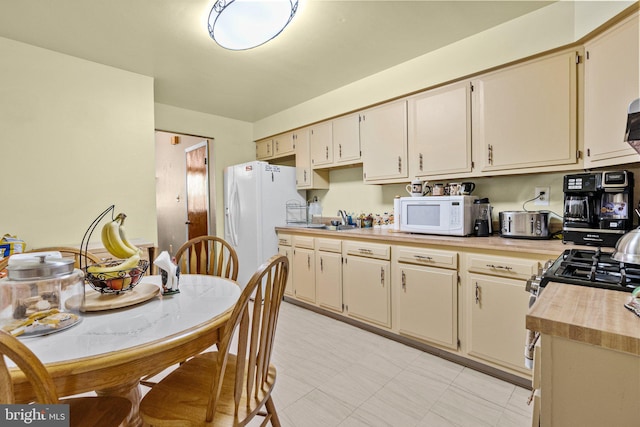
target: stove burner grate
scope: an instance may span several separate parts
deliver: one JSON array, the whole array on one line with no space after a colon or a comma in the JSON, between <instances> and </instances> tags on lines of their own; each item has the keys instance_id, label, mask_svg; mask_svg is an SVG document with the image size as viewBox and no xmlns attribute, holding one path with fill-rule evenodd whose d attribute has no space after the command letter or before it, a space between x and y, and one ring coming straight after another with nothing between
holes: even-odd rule
<instances>
[{"instance_id":1,"label":"stove burner grate","mask_svg":"<svg viewBox=\"0 0 640 427\"><path fill-rule=\"evenodd\" d=\"M545 273L541 282L542 287L549 281L627 291L631 291L640 285L640 265L617 262L611 258L612 253L601 251L599 247L597 250L588 250L574 249L566 250L552 265Z\"/></svg>"}]
</instances>

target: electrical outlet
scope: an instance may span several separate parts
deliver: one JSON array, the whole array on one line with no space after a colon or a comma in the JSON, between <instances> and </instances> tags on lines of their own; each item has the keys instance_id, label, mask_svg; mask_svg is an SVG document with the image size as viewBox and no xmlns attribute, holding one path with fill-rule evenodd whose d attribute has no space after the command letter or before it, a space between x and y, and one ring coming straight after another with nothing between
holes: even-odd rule
<instances>
[{"instance_id":1,"label":"electrical outlet","mask_svg":"<svg viewBox=\"0 0 640 427\"><path fill-rule=\"evenodd\" d=\"M537 205L543 206L547 206L549 205L550 195L550 188L548 187L536 187L535 189L535 193L534 197L536 197L534 204Z\"/></svg>"}]
</instances>

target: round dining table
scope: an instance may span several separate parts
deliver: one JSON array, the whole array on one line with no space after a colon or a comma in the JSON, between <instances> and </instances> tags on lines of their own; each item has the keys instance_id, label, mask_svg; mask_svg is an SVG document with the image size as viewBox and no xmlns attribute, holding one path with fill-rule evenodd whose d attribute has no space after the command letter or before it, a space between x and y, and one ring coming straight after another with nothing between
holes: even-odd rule
<instances>
[{"instance_id":1,"label":"round dining table","mask_svg":"<svg viewBox=\"0 0 640 427\"><path fill-rule=\"evenodd\" d=\"M215 276L182 274L180 278L179 293L164 296L160 293L145 301L130 306L108 310L83 312L79 323L67 329L47 335L21 339L45 365L54 380L59 396L68 396L93 391L100 395L114 395L125 396L133 402L132 411L126 422L128 426L142 426L138 411L142 394L139 384L141 378L158 372L205 350L217 342L235 304L241 293L241 289L235 281ZM22 373L14 367L11 372L18 402L29 402L35 398L33 391ZM144 276L137 286L152 284L161 287L161 276ZM86 293L97 292L87 286ZM107 297L118 298L116 294Z\"/></svg>"}]
</instances>

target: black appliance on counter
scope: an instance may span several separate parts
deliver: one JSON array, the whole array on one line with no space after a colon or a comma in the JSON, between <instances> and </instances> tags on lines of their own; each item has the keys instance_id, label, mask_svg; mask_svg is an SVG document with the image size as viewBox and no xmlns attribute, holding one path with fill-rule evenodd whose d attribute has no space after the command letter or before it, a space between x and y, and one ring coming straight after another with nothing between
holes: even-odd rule
<instances>
[{"instance_id":1,"label":"black appliance on counter","mask_svg":"<svg viewBox=\"0 0 640 427\"><path fill-rule=\"evenodd\" d=\"M563 242L584 245L595 245L605 247L614 247L619 238L633 228L633 195L634 181L633 172L623 171L590 172L566 175L563 182L564 198Z\"/></svg>"}]
</instances>

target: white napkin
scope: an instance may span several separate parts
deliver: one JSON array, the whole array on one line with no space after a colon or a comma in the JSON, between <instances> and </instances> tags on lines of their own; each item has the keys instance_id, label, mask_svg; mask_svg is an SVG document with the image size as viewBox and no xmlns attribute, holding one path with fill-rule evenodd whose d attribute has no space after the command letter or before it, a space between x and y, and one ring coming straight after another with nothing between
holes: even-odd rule
<instances>
[{"instance_id":1,"label":"white napkin","mask_svg":"<svg viewBox=\"0 0 640 427\"><path fill-rule=\"evenodd\" d=\"M167 251L162 251L154 261L154 263L157 267L166 272L167 276L167 283L163 287L163 291L174 291L178 290L178 285L177 266L173 263L169 254Z\"/></svg>"}]
</instances>

